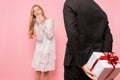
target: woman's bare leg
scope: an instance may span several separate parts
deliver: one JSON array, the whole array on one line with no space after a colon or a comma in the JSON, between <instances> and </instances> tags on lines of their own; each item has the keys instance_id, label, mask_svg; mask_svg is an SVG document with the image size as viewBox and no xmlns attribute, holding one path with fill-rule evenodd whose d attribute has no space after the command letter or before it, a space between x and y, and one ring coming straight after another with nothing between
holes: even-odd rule
<instances>
[{"instance_id":1,"label":"woman's bare leg","mask_svg":"<svg viewBox=\"0 0 120 80\"><path fill-rule=\"evenodd\" d=\"M40 80L41 72L40 71L36 71L35 80Z\"/></svg>"},{"instance_id":2,"label":"woman's bare leg","mask_svg":"<svg viewBox=\"0 0 120 80\"><path fill-rule=\"evenodd\" d=\"M44 80L48 80L49 74L49 70L48 72L44 72Z\"/></svg>"}]
</instances>

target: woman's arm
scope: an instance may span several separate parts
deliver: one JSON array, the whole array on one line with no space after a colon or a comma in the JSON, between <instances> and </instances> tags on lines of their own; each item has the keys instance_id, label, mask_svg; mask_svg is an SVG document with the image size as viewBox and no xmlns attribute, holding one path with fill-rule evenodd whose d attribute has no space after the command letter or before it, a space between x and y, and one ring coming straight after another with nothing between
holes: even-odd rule
<instances>
[{"instance_id":1,"label":"woman's arm","mask_svg":"<svg viewBox=\"0 0 120 80\"><path fill-rule=\"evenodd\" d=\"M44 31L48 39L52 39L54 35L54 21L51 19L50 18L47 22L45 31Z\"/></svg>"}]
</instances>

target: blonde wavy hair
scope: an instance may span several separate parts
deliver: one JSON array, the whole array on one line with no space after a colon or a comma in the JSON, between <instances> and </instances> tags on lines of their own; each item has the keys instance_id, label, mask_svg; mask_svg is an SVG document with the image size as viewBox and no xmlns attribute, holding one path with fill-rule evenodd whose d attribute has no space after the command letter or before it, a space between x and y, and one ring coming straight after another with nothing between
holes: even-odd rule
<instances>
[{"instance_id":1,"label":"blonde wavy hair","mask_svg":"<svg viewBox=\"0 0 120 80\"><path fill-rule=\"evenodd\" d=\"M43 17L46 19L46 17L42 8L42 7L37 4L36 4L32 6L29 20L29 26L28 35L30 39L32 39L34 35L34 27L36 16L35 18L34 11L34 7L38 7L42 12Z\"/></svg>"}]
</instances>

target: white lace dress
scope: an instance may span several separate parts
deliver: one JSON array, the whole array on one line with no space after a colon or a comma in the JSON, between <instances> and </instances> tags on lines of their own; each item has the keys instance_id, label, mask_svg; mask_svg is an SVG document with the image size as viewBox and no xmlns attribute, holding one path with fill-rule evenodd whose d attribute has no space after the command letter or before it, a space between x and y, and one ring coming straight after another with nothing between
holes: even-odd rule
<instances>
[{"instance_id":1,"label":"white lace dress","mask_svg":"<svg viewBox=\"0 0 120 80\"><path fill-rule=\"evenodd\" d=\"M46 18L44 25L41 26L37 24L34 25L34 30L36 38L36 44L35 51L33 59L32 66L36 71L40 71L44 72L54 70L55 68L55 61L56 57L55 52L55 42L53 29L54 25L54 23L52 19L48 18L47 20Z\"/></svg>"}]
</instances>

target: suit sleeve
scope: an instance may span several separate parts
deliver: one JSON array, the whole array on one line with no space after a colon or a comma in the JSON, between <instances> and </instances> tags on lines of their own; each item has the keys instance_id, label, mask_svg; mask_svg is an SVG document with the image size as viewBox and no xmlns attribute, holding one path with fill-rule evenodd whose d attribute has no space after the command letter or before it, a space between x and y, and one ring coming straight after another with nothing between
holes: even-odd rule
<instances>
[{"instance_id":1,"label":"suit sleeve","mask_svg":"<svg viewBox=\"0 0 120 80\"><path fill-rule=\"evenodd\" d=\"M77 48L76 43L78 40L78 33L77 28L76 17L75 13L76 15L75 10L74 12L71 6L70 6L66 3L65 3L63 11L64 17L65 28L66 30L67 35L69 42L67 43L71 45L70 46L73 48L71 49L76 49Z\"/></svg>"},{"instance_id":2,"label":"suit sleeve","mask_svg":"<svg viewBox=\"0 0 120 80\"><path fill-rule=\"evenodd\" d=\"M82 48L84 47L82 47L84 44L84 40L82 38L83 36L78 34L78 30L77 26L78 28L77 23L77 12L75 8L76 7L74 7L70 4L69 3L65 3L64 6L63 12L64 18L65 27L68 39L68 46L70 46L71 50L71 51L75 51L73 55L76 56L76 58L75 56L77 63L76 61L77 65L82 66L85 64L84 59L85 61L84 57L84 53L82 53ZM81 40L80 38L81 36Z\"/></svg>"},{"instance_id":3,"label":"suit sleeve","mask_svg":"<svg viewBox=\"0 0 120 80\"><path fill-rule=\"evenodd\" d=\"M104 39L103 48L103 52L111 52L112 50L112 48L113 38L108 24L108 22L105 30Z\"/></svg>"}]
</instances>

